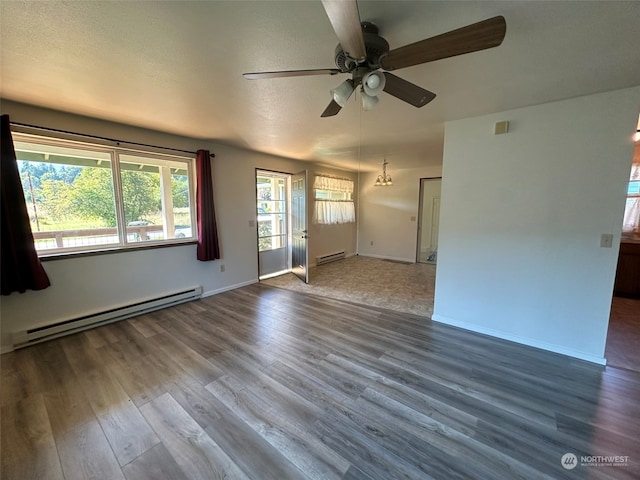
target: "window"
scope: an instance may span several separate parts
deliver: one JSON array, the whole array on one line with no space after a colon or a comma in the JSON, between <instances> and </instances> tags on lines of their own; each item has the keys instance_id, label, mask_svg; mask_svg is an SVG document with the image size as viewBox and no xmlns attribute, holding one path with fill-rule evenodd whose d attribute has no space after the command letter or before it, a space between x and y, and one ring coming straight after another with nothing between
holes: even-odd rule
<instances>
[{"instance_id":1,"label":"window","mask_svg":"<svg viewBox=\"0 0 640 480\"><path fill-rule=\"evenodd\" d=\"M628 185L627 196L623 221L623 236L630 237L636 239L640 239L640 160L636 154L631 170L630 181ZM636 147L636 152L639 150Z\"/></svg>"},{"instance_id":2,"label":"window","mask_svg":"<svg viewBox=\"0 0 640 480\"><path fill-rule=\"evenodd\" d=\"M193 199L194 159L80 143L14 133L14 145L36 248L40 254L87 251L172 242L194 238L195 212Z\"/></svg>"},{"instance_id":3,"label":"window","mask_svg":"<svg viewBox=\"0 0 640 480\"><path fill-rule=\"evenodd\" d=\"M355 222L355 210L352 196L354 188L354 181L347 179L330 177L326 176L316 176L314 181L315 203L314 217L313 221L317 224L332 224L351 223Z\"/></svg>"}]
</instances>

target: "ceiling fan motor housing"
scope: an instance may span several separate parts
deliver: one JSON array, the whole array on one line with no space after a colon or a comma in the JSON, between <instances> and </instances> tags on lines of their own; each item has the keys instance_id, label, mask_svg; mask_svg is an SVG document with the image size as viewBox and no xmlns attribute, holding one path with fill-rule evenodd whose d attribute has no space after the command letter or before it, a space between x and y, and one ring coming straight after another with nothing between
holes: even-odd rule
<instances>
[{"instance_id":1,"label":"ceiling fan motor housing","mask_svg":"<svg viewBox=\"0 0 640 480\"><path fill-rule=\"evenodd\" d=\"M335 62L337 67L344 73L352 72L355 69L366 65L369 69L374 70L381 68L381 61L389 53L389 44L383 37L379 36L377 26L370 22L362 22L361 24L363 33L366 55L365 61L359 65L355 60L346 55L340 44L337 45L335 51Z\"/></svg>"}]
</instances>

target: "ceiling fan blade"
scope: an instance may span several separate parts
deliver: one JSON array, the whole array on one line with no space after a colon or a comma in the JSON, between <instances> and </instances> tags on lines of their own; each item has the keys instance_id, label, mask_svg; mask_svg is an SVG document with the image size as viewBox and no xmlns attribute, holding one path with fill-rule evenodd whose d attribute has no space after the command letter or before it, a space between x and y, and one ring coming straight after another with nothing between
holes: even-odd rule
<instances>
[{"instance_id":1,"label":"ceiling fan blade","mask_svg":"<svg viewBox=\"0 0 640 480\"><path fill-rule=\"evenodd\" d=\"M321 117L326 117L335 116L340 111L342 107L337 103L333 100L331 102L321 115Z\"/></svg>"},{"instance_id":2,"label":"ceiling fan blade","mask_svg":"<svg viewBox=\"0 0 640 480\"><path fill-rule=\"evenodd\" d=\"M322 0L322 3L334 30L345 53L354 60L361 61L366 58L366 53L360 18L356 0Z\"/></svg>"},{"instance_id":3,"label":"ceiling fan blade","mask_svg":"<svg viewBox=\"0 0 640 480\"><path fill-rule=\"evenodd\" d=\"M504 17L498 16L473 24L433 37L392 50L382 61L382 65L385 70L394 70L420 64L495 47L501 45L506 32L506 23Z\"/></svg>"},{"instance_id":4,"label":"ceiling fan blade","mask_svg":"<svg viewBox=\"0 0 640 480\"><path fill-rule=\"evenodd\" d=\"M276 78L291 77L303 76L322 75L335 75L342 72L338 69L315 69L311 70L302 70L284 71L264 72L244 73L243 77L250 80Z\"/></svg>"},{"instance_id":5,"label":"ceiling fan blade","mask_svg":"<svg viewBox=\"0 0 640 480\"><path fill-rule=\"evenodd\" d=\"M420 87L399 77L387 72L384 72L386 80L384 91L389 94L414 106L419 108L425 105L431 101L436 97L436 94Z\"/></svg>"}]
</instances>

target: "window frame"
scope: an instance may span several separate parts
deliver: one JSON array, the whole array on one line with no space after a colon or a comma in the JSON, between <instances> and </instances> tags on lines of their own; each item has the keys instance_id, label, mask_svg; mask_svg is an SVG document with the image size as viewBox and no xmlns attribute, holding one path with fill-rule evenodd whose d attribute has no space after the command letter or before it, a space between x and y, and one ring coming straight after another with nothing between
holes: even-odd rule
<instances>
[{"instance_id":1,"label":"window frame","mask_svg":"<svg viewBox=\"0 0 640 480\"><path fill-rule=\"evenodd\" d=\"M632 187L640 183L640 161L633 160L626 194L623 221L623 228L622 239L635 241L640 240L640 217L638 211L638 204L640 201L640 192L636 193L637 188ZM635 209L636 215L634 219L631 213ZM632 228L625 228L629 225L632 225ZM629 214L631 218L626 218ZM628 219L632 222L627 223Z\"/></svg>"},{"instance_id":2,"label":"window frame","mask_svg":"<svg viewBox=\"0 0 640 480\"><path fill-rule=\"evenodd\" d=\"M349 178L337 177L321 174L316 174L314 178L313 191L314 202L313 223L319 225L340 225L356 223L355 202L353 198L353 191L355 191L355 181ZM351 205L353 218L348 221L341 221L334 216L337 212L334 210L328 222L321 218L320 219L319 208L323 204L330 207L336 207L339 205ZM342 189L345 185L338 185L339 189L325 188L315 188L322 183L324 179L330 182L333 180L340 184L348 183L351 191Z\"/></svg>"},{"instance_id":3,"label":"window frame","mask_svg":"<svg viewBox=\"0 0 640 480\"><path fill-rule=\"evenodd\" d=\"M115 228L117 232L118 243L95 244L72 247L52 248L44 250L36 250L39 257L43 260L76 256L95 255L154 248L159 248L197 243L196 200L196 177L195 156L179 155L163 152L159 149L152 149L128 148L108 143L90 142L82 140L43 135L39 133L35 134L21 129L12 130L13 143L27 143L41 145L45 147L54 147L107 154L109 155L111 179L113 189L116 224ZM189 216L192 230L190 237L171 238L158 240L132 241L127 240L127 229L120 163L120 155L128 155L151 160L150 164L166 162L173 162L184 163L187 176L189 191Z\"/></svg>"}]
</instances>

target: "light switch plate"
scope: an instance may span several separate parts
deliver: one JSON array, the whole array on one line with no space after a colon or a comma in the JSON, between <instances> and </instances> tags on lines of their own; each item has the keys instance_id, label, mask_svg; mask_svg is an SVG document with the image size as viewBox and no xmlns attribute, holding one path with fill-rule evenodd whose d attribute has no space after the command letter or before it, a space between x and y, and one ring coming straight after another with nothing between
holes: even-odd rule
<instances>
[{"instance_id":1,"label":"light switch plate","mask_svg":"<svg viewBox=\"0 0 640 480\"><path fill-rule=\"evenodd\" d=\"M611 234L602 234L601 236L600 243L600 247L605 248L612 248L613 240L613 235Z\"/></svg>"}]
</instances>

